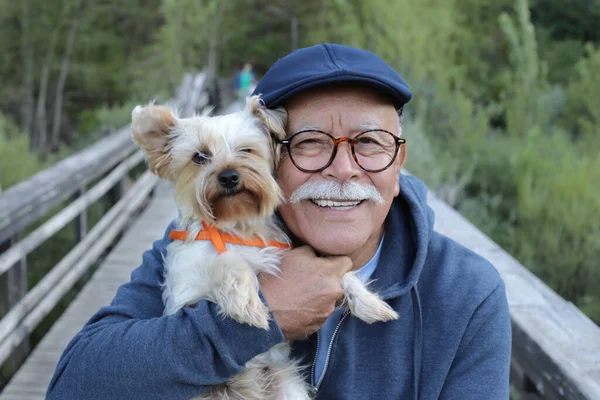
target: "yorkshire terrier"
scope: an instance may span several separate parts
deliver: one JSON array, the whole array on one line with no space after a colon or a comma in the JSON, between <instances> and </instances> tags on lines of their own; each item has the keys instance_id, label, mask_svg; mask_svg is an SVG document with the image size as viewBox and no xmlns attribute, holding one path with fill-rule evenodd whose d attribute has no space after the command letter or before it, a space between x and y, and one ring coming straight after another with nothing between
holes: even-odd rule
<instances>
[{"instance_id":1,"label":"yorkshire terrier","mask_svg":"<svg viewBox=\"0 0 600 400\"><path fill-rule=\"evenodd\" d=\"M188 118L180 118L168 107L156 105L138 106L132 111L132 136L145 152L150 170L173 183L178 211L176 227L169 235L173 240L167 247L163 293L166 316L204 299L218 304L222 315L262 329L269 329L269 310L259 296L258 273L278 274L281 251L290 246L290 240L277 224L273 214L283 197L273 175L280 159L280 140L284 138L287 114L284 108L267 109L258 96L250 96L243 110L223 116L212 116L206 113ZM290 358L290 344L282 343L250 360L243 371L226 382L216 386L196 399L293 400L310 400L313 390L304 380L298 363ZM398 315L351 272L342 277L346 305L355 316L369 323L396 319Z\"/></svg>"}]
</instances>

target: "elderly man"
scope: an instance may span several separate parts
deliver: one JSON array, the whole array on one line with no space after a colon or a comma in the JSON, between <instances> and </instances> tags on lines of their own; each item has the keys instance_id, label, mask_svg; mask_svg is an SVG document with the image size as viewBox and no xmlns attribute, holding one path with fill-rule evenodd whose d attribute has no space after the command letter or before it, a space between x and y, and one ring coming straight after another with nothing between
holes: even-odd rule
<instances>
[{"instance_id":1,"label":"elderly man","mask_svg":"<svg viewBox=\"0 0 600 400\"><path fill-rule=\"evenodd\" d=\"M68 346L49 385L48 399L189 399L236 375L250 359L284 340L293 340L293 352L307 367L306 379L315 387L317 399L507 399L511 336L504 284L490 263L433 230L433 214L426 204L426 187L416 179L400 174L407 152L400 125L401 110L411 97L411 91L401 77L379 57L367 51L335 44L323 44L295 51L279 61L268 71L255 90L269 107L286 106L289 116L282 161L276 175L287 201L278 211L297 247L285 253L279 277L267 276L261 280L261 292L274 317L268 331L220 317L216 306L204 300L171 316L162 316L161 281L167 235L144 254L142 265L133 272L131 281L120 288L112 304L98 312ZM341 297L340 276L353 269L400 314L399 320L369 325L335 307ZM356 198L332 199L325 194L332 189L345 191L349 182L359 183L362 194ZM294 148L307 139L320 146L319 156L306 158ZM388 157L375 157L364 148L375 141Z\"/></svg>"}]
</instances>

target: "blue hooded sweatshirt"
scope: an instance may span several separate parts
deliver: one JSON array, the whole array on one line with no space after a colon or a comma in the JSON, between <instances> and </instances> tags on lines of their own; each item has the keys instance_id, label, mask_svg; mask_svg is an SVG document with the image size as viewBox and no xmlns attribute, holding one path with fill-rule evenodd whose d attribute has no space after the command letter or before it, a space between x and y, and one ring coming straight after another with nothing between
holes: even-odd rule
<instances>
[{"instance_id":1,"label":"blue hooded sweatshirt","mask_svg":"<svg viewBox=\"0 0 600 400\"><path fill-rule=\"evenodd\" d=\"M401 315L396 321L369 325L345 313L335 329L320 382L315 383L310 370L318 344L318 333L305 340L293 342L293 354L307 366L306 379L317 388L317 399L508 399L511 337L509 311L503 282L492 265L476 254L433 230L434 212L426 205L426 187L415 178L401 175L401 193L394 201L386 222L386 233L371 287ZM285 339L273 318L269 331L255 328L218 315L218 306L207 301L201 301L170 316L163 316L163 304L161 298L162 262L167 244L169 227L164 238L143 254L143 264L132 272L131 281L120 287L112 303L98 311L68 345L58 364L47 393L47 400L94 399L162 400L191 399L238 373L250 359Z\"/></svg>"}]
</instances>

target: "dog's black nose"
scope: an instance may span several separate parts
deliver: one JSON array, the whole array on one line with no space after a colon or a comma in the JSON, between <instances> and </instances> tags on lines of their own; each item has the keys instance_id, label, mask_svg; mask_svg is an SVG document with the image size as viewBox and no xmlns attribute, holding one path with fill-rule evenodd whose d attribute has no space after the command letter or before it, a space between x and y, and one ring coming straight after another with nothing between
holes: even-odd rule
<instances>
[{"instance_id":1,"label":"dog's black nose","mask_svg":"<svg viewBox=\"0 0 600 400\"><path fill-rule=\"evenodd\" d=\"M240 176L238 172L234 170L224 170L218 175L218 180L221 186L226 189L233 189L239 184L240 180Z\"/></svg>"}]
</instances>

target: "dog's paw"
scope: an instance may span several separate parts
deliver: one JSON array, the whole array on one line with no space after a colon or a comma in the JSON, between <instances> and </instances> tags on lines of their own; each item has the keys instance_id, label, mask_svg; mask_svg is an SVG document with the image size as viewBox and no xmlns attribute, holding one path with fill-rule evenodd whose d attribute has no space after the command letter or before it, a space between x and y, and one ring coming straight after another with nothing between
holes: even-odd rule
<instances>
[{"instance_id":1,"label":"dog's paw","mask_svg":"<svg viewBox=\"0 0 600 400\"><path fill-rule=\"evenodd\" d=\"M369 324L377 322L383 322L398 319L399 317L398 313L392 309L389 305L374 294L369 292L369 294L350 299L348 299L348 307L354 316Z\"/></svg>"},{"instance_id":2,"label":"dog's paw","mask_svg":"<svg viewBox=\"0 0 600 400\"><path fill-rule=\"evenodd\" d=\"M375 293L369 291L363 282L351 272L344 275L341 281L345 297L346 305L354 316L369 324L377 322L383 322L398 319L399 315L384 301Z\"/></svg>"},{"instance_id":3,"label":"dog's paw","mask_svg":"<svg viewBox=\"0 0 600 400\"><path fill-rule=\"evenodd\" d=\"M244 305L241 305L234 310L231 316L239 322L249 324L249 325L267 330L269 329L269 310L262 302L258 296L255 298L250 298L248 302Z\"/></svg>"},{"instance_id":4,"label":"dog's paw","mask_svg":"<svg viewBox=\"0 0 600 400\"><path fill-rule=\"evenodd\" d=\"M222 313L242 323L265 329L269 329L269 311L267 307L261 300L259 294L259 287L258 280L253 270L241 256L234 253L227 252L217 258L215 267L213 270L213 280L216 284L213 290L216 302L220 305Z\"/></svg>"}]
</instances>

